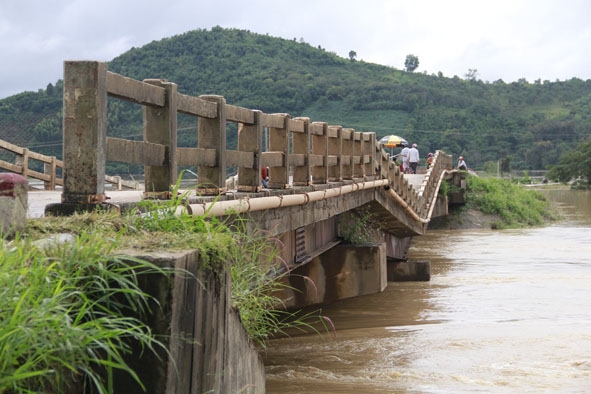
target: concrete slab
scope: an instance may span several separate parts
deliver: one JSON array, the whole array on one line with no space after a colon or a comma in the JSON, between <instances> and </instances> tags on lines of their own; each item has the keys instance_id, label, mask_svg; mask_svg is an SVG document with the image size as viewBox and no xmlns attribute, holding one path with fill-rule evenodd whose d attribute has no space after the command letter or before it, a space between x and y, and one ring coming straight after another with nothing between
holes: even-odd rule
<instances>
[{"instance_id":1,"label":"concrete slab","mask_svg":"<svg viewBox=\"0 0 591 394\"><path fill-rule=\"evenodd\" d=\"M61 202L61 191L47 191L42 190L38 191L29 191L28 196L28 203L27 218L36 218L43 217L46 205ZM106 191L105 193L108 198L107 202L116 204L121 203L140 202L143 198L143 190L126 190L118 191L114 191Z\"/></svg>"}]
</instances>

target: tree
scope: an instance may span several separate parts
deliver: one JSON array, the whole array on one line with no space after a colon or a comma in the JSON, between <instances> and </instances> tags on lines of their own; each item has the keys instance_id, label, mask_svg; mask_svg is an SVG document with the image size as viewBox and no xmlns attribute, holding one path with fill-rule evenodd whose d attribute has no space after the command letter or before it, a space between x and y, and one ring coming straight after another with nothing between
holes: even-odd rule
<instances>
[{"instance_id":1,"label":"tree","mask_svg":"<svg viewBox=\"0 0 591 394\"><path fill-rule=\"evenodd\" d=\"M509 156L507 157L505 157L500 160L500 167L501 177L504 177L504 174L510 174L511 170L511 157Z\"/></svg>"},{"instance_id":2,"label":"tree","mask_svg":"<svg viewBox=\"0 0 591 394\"><path fill-rule=\"evenodd\" d=\"M408 72L412 72L418 68L419 66L419 61L418 57L412 54L410 54L406 56L405 65L405 70Z\"/></svg>"},{"instance_id":3,"label":"tree","mask_svg":"<svg viewBox=\"0 0 591 394\"><path fill-rule=\"evenodd\" d=\"M547 177L552 180L557 180L565 184L573 178L582 177L586 178L587 186L591 187L591 140L580 144L573 150L567 152L562 155L559 160L559 164L551 167L549 172L547 173Z\"/></svg>"},{"instance_id":4,"label":"tree","mask_svg":"<svg viewBox=\"0 0 591 394\"><path fill-rule=\"evenodd\" d=\"M475 81L478 75L478 70L476 69L468 69L468 72L464 75L465 79L471 81Z\"/></svg>"},{"instance_id":5,"label":"tree","mask_svg":"<svg viewBox=\"0 0 591 394\"><path fill-rule=\"evenodd\" d=\"M354 51L352 49L349 53L349 58L351 61L355 61L357 56L357 53Z\"/></svg>"}]
</instances>

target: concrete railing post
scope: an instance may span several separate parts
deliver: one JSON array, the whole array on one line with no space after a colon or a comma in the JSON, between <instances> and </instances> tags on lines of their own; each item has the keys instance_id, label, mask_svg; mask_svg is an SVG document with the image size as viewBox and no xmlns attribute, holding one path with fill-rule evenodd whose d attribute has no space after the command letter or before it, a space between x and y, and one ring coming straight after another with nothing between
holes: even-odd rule
<instances>
[{"instance_id":1,"label":"concrete railing post","mask_svg":"<svg viewBox=\"0 0 591 394\"><path fill-rule=\"evenodd\" d=\"M289 186L289 167L288 158L290 151L290 114L276 114L283 117L283 128L269 127L269 152L281 152L283 155L283 161L282 166L270 166L269 176L270 180L268 185L270 189L283 189Z\"/></svg>"},{"instance_id":2,"label":"concrete railing post","mask_svg":"<svg viewBox=\"0 0 591 394\"><path fill-rule=\"evenodd\" d=\"M261 111L253 111L254 115L254 124L246 124L240 123L238 127L238 151L243 152L248 152L253 154L255 159L253 167L238 167L238 183L237 190L243 192L256 192L260 190L262 186L261 181L261 164L262 142L262 134Z\"/></svg>"},{"instance_id":3,"label":"concrete railing post","mask_svg":"<svg viewBox=\"0 0 591 394\"><path fill-rule=\"evenodd\" d=\"M145 178L145 194L153 193L161 196L168 193L172 185L176 184L178 175L177 164L177 155L176 151L177 145L177 85L160 79L146 79L144 82L164 88L166 91L166 102L164 108L152 107L143 105L143 133L145 142L160 144L168 147L168 161L162 166L144 166Z\"/></svg>"},{"instance_id":4,"label":"concrete railing post","mask_svg":"<svg viewBox=\"0 0 591 394\"><path fill-rule=\"evenodd\" d=\"M51 159L50 163L45 163L44 166L44 173L50 175L50 181L48 182L44 182L44 189L47 190L55 190L56 182L56 176L57 160L55 156L52 156Z\"/></svg>"},{"instance_id":5,"label":"concrete railing post","mask_svg":"<svg viewBox=\"0 0 591 394\"><path fill-rule=\"evenodd\" d=\"M328 126L328 153L329 157L336 159L336 163L329 163L331 164L328 168L328 181L339 182L343 180L342 173L342 127L337 125L333 126Z\"/></svg>"},{"instance_id":6,"label":"concrete railing post","mask_svg":"<svg viewBox=\"0 0 591 394\"><path fill-rule=\"evenodd\" d=\"M375 169L375 146L376 140L375 133L371 132L363 132L363 142L364 178L369 179L367 178L375 179L376 172Z\"/></svg>"},{"instance_id":7,"label":"concrete railing post","mask_svg":"<svg viewBox=\"0 0 591 394\"><path fill-rule=\"evenodd\" d=\"M353 139L354 140L353 147L353 178L363 178L363 137L361 132L353 132Z\"/></svg>"},{"instance_id":8,"label":"concrete railing post","mask_svg":"<svg viewBox=\"0 0 591 394\"><path fill-rule=\"evenodd\" d=\"M22 153L22 155L17 155L16 157L15 164L21 167L21 175L26 178L28 177L28 161L29 151L27 148L23 148Z\"/></svg>"},{"instance_id":9,"label":"concrete railing post","mask_svg":"<svg viewBox=\"0 0 591 394\"><path fill-rule=\"evenodd\" d=\"M80 204L96 204L104 202L106 198L104 191L107 111L107 88L106 84L107 70L107 64L103 62L89 61L65 61L64 66L63 150L64 170L64 183L62 197L62 203Z\"/></svg>"},{"instance_id":10,"label":"concrete railing post","mask_svg":"<svg viewBox=\"0 0 591 394\"><path fill-rule=\"evenodd\" d=\"M342 142L342 152L341 156L342 166L342 178L348 180L353 179L353 166L354 144L354 130L350 128L344 128L341 130Z\"/></svg>"},{"instance_id":11,"label":"concrete railing post","mask_svg":"<svg viewBox=\"0 0 591 394\"><path fill-rule=\"evenodd\" d=\"M198 128L197 132L198 148L208 149L212 149L216 151L216 165L212 167L202 165L197 167L198 181L197 192L203 195L217 195L223 193L227 190L225 185L226 177L226 101L224 97L216 95L201 95L201 99L217 103L217 116L213 118L198 117Z\"/></svg>"},{"instance_id":12,"label":"concrete railing post","mask_svg":"<svg viewBox=\"0 0 591 394\"><path fill-rule=\"evenodd\" d=\"M295 167L293 173L293 186L308 186L310 182L311 169L309 157L310 153L310 118L294 118L303 122L303 128L305 130L301 133L292 133L293 147L293 154L303 154L305 158L305 165Z\"/></svg>"},{"instance_id":13,"label":"concrete railing post","mask_svg":"<svg viewBox=\"0 0 591 394\"><path fill-rule=\"evenodd\" d=\"M326 184L328 181L328 143L327 138L328 124L325 122L313 122L310 129L311 136L312 154L322 158L322 163L313 167L312 170L312 184Z\"/></svg>"}]
</instances>

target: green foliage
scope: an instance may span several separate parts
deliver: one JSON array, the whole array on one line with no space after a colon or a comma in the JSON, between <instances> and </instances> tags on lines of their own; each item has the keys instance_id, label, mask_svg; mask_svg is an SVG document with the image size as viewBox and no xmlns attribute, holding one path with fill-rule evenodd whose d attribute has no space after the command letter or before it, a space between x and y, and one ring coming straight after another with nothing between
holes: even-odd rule
<instances>
[{"instance_id":1,"label":"green foliage","mask_svg":"<svg viewBox=\"0 0 591 394\"><path fill-rule=\"evenodd\" d=\"M405 63L405 70L408 72L413 72L418 68L419 64L419 60L417 56L412 54L410 54L406 56Z\"/></svg>"},{"instance_id":2,"label":"green foliage","mask_svg":"<svg viewBox=\"0 0 591 394\"><path fill-rule=\"evenodd\" d=\"M566 183L581 176L585 181L587 187L591 187L591 141L580 143L575 149L573 149L563 154L560 158L559 164L552 167L547 174L547 177L552 180L557 180L563 183Z\"/></svg>"},{"instance_id":3,"label":"green foliage","mask_svg":"<svg viewBox=\"0 0 591 394\"><path fill-rule=\"evenodd\" d=\"M232 305L239 311L243 325L253 340L263 346L270 336L284 334L286 329L294 329L318 332L318 326L328 331L331 321L317 312L295 317L296 313L286 311L277 293L287 287L282 280L289 272L279 254L281 244L267 233L259 230L249 231L249 222L238 218L225 224L214 217L192 215L186 214L187 195L178 193L181 176L172 189L172 198L168 201L146 200L138 207L138 211L128 211L124 216L109 212L96 212L63 218L48 217L28 222L27 235L33 239L55 232L62 233L83 234L87 232L100 235L105 240L118 240L112 244L131 248L179 250L199 249L201 268L215 272L230 267L232 278Z\"/></svg>"},{"instance_id":4,"label":"green foliage","mask_svg":"<svg viewBox=\"0 0 591 394\"><path fill-rule=\"evenodd\" d=\"M97 234L85 233L72 242L46 247L38 246L24 239L18 239L9 244L3 242L0 246L0 298L2 304L0 311L0 393L55 393L68 392L68 386L87 387L86 392L113 393L111 378L113 370L121 370L129 374L141 385L136 374L125 361L125 355L131 352L130 342L138 343L146 350L153 351L163 347L140 318L147 310L150 297L138 287L138 275L157 272L166 275L166 272L144 261L117 256L113 248L116 243Z\"/></svg>"},{"instance_id":5,"label":"green foliage","mask_svg":"<svg viewBox=\"0 0 591 394\"><path fill-rule=\"evenodd\" d=\"M511 157L511 167L517 169L540 169L557 164L560 155L586 139L591 126L591 80L541 81L531 84L524 80L512 83L481 81L473 69L468 81L457 76L446 77L442 74L410 73L394 68L351 59L353 50L346 59L301 41L280 39L243 30L215 27L210 30L200 29L150 43L140 48L132 48L109 62L109 70L135 79L162 78L177 83L181 93L192 95L215 94L224 96L228 103L271 113L281 112L354 128L359 131L375 131L378 137L389 134L399 134L409 141L417 142L422 152L443 150L450 154L464 156L471 167L480 170L485 163ZM61 140L54 123L48 123L62 108L63 82L59 81L36 93L27 92L0 100L0 139L28 146L59 144ZM110 136L137 139L142 135L142 114L140 106L109 97L108 132ZM179 145L184 146L195 145L195 119L179 116ZM108 173L124 175L142 171L141 167L109 163ZM228 146L236 145L237 131L228 131Z\"/></svg>"},{"instance_id":6,"label":"green foliage","mask_svg":"<svg viewBox=\"0 0 591 394\"><path fill-rule=\"evenodd\" d=\"M47 117L40 121L34 128L34 133L36 140L41 142L54 141L61 139L62 135L62 116L61 111L54 117Z\"/></svg>"},{"instance_id":7,"label":"green foliage","mask_svg":"<svg viewBox=\"0 0 591 394\"><path fill-rule=\"evenodd\" d=\"M287 330L294 330L319 333L317 326L327 331L334 328L330 319L321 315L319 311L313 311L302 315L297 312L291 312L286 310L279 295L282 290L293 289L283 281L291 272L280 256L281 244L279 240L272 237L267 232L258 230L247 232L247 222L239 220L233 224L235 244L230 250L230 262L232 282L232 306L238 310L243 326L253 340L263 347L269 338L279 335L287 335ZM304 277L312 286L315 286L310 278Z\"/></svg>"},{"instance_id":8,"label":"green foliage","mask_svg":"<svg viewBox=\"0 0 591 394\"><path fill-rule=\"evenodd\" d=\"M379 243L381 242L381 234L378 227L373 224L372 216L370 212L366 210L360 210L356 211L350 211L342 215L339 224L339 234L345 243L356 245L363 245Z\"/></svg>"},{"instance_id":9,"label":"green foliage","mask_svg":"<svg viewBox=\"0 0 591 394\"><path fill-rule=\"evenodd\" d=\"M438 190L438 197L446 197L450 191L452 187L449 182L445 181L444 181L440 183L440 186Z\"/></svg>"},{"instance_id":10,"label":"green foliage","mask_svg":"<svg viewBox=\"0 0 591 394\"><path fill-rule=\"evenodd\" d=\"M542 193L524 188L509 181L495 178L484 178L468 175L466 196L467 200L466 206L484 212L482 213L497 215L501 218L502 222L497 224L497 228L510 227L517 227L541 225L547 220L555 219L555 215L548 200Z\"/></svg>"}]
</instances>

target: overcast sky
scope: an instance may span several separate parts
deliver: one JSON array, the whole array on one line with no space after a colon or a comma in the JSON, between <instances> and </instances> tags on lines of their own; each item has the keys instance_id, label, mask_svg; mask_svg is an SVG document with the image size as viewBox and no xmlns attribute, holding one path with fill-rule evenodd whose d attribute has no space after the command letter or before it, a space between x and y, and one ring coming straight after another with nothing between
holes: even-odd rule
<instances>
[{"instance_id":1,"label":"overcast sky","mask_svg":"<svg viewBox=\"0 0 591 394\"><path fill-rule=\"evenodd\" d=\"M357 59L403 69L406 56L412 53L419 58L419 67L415 72L463 77L471 69L477 69L477 78L491 82L500 79L510 83L524 77L530 82L540 79L553 81L574 78L591 79L591 0L377 0L300 0L296 1L266 0L158 0L0 0L0 98L25 91L36 91L63 78L63 60L90 60L109 61L133 47L140 47L150 42L200 28L209 29L214 26L243 29L280 38L303 40L346 58L351 50L357 52Z\"/></svg>"}]
</instances>

